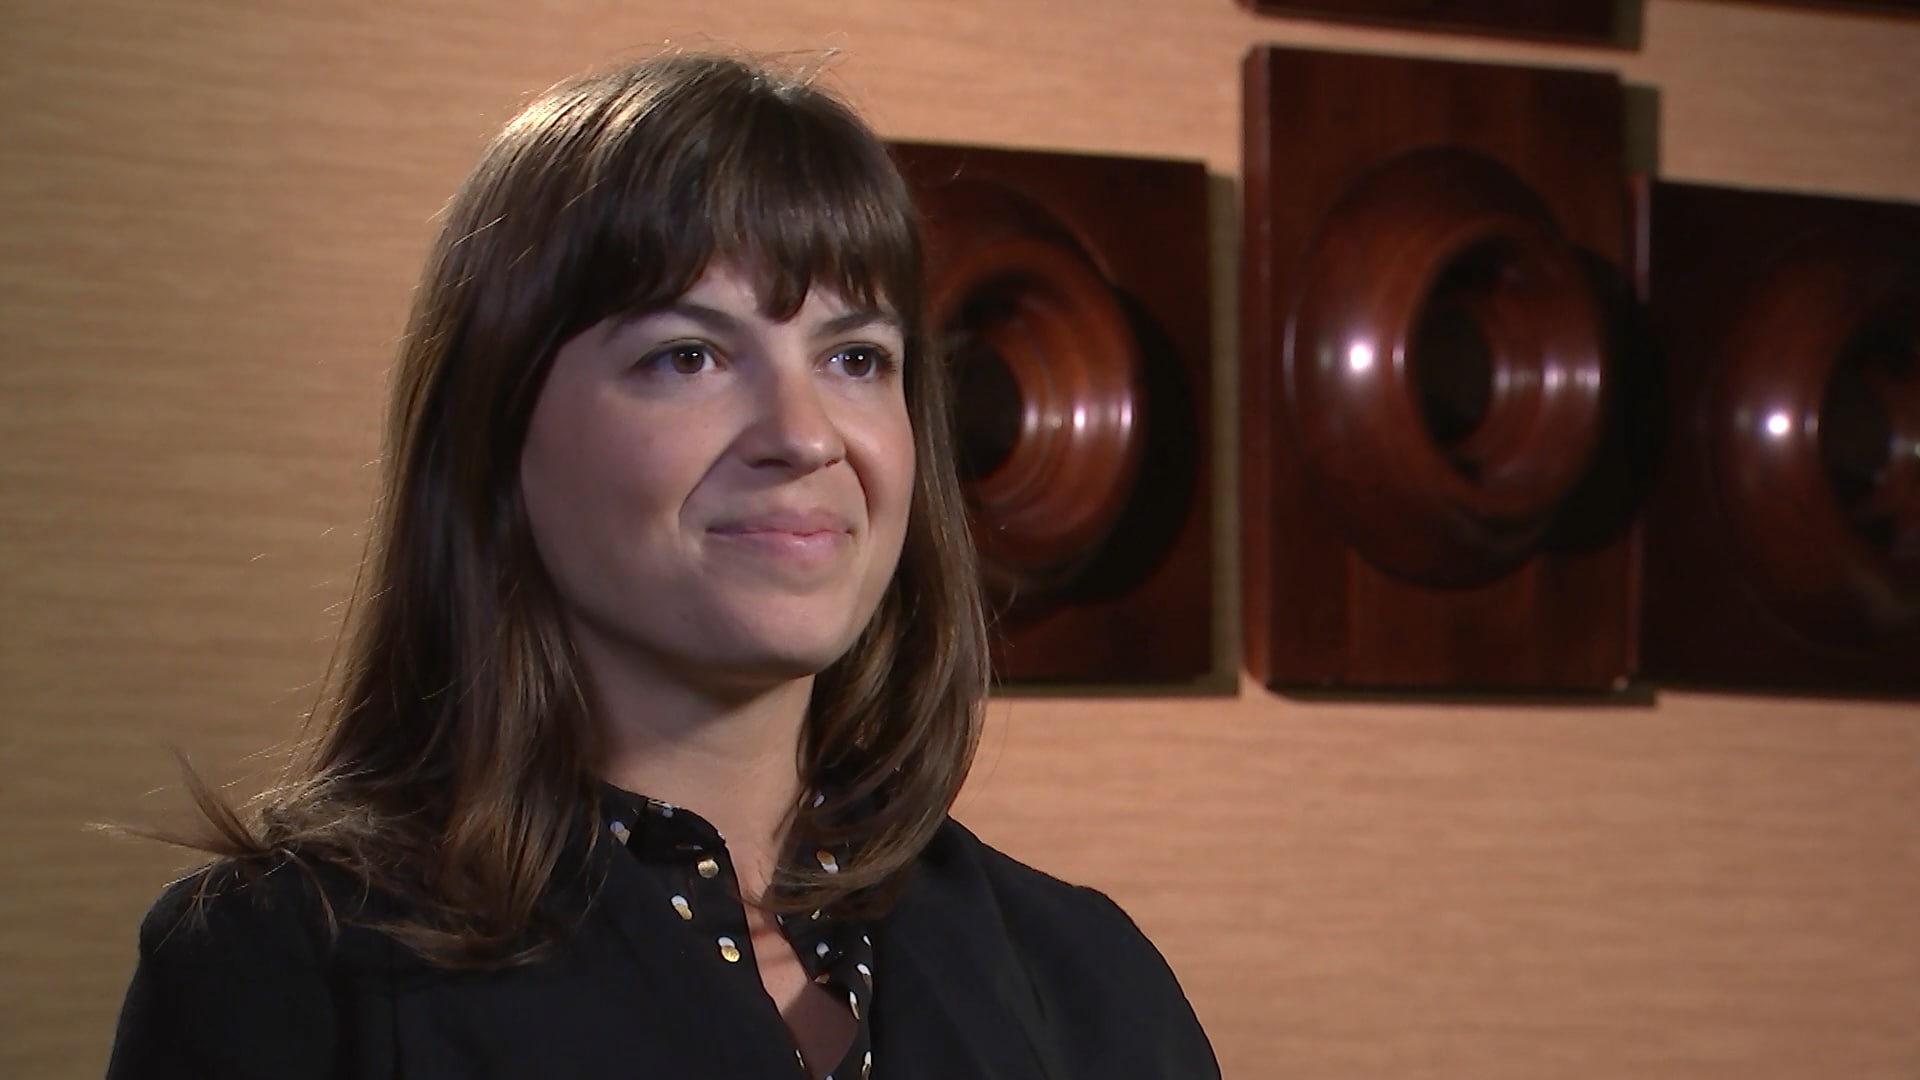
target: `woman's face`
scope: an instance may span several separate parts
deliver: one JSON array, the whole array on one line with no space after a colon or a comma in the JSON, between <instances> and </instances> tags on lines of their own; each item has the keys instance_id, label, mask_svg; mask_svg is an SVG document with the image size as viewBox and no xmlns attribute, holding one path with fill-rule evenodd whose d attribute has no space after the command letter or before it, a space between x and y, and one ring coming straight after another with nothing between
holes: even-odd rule
<instances>
[{"instance_id":1,"label":"woman's face","mask_svg":"<svg viewBox=\"0 0 1920 1080\"><path fill-rule=\"evenodd\" d=\"M815 289L787 322L763 317L750 278L718 265L673 304L649 315L609 318L561 346L535 405L521 462L521 483L535 543L560 596L574 641L591 666L598 657L623 665L622 681L750 690L816 673L843 655L874 611L895 571L906 528L916 461L900 370L905 345L894 313L851 308L843 298Z\"/></svg>"}]
</instances>

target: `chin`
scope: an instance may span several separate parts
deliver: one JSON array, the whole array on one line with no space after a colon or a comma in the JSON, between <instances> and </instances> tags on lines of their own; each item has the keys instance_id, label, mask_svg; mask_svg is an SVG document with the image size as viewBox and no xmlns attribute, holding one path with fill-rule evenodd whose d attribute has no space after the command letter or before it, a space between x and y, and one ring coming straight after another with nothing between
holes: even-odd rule
<instances>
[{"instance_id":1,"label":"chin","mask_svg":"<svg viewBox=\"0 0 1920 1080\"><path fill-rule=\"evenodd\" d=\"M766 649L754 651L741 650L730 655L690 658L686 661L693 670L704 670L708 676L703 681L713 688L728 687L730 693L745 696L757 696L819 675L844 655L844 651L786 649L778 651Z\"/></svg>"},{"instance_id":2,"label":"chin","mask_svg":"<svg viewBox=\"0 0 1920 1080\"><path fill-rule=\"evenodd\" d=\"M770 623L763 618L741 628L731 650L740 670L753 673L765 679L792 680L816 675L844 657L858 638L860 625L825 627L820 621L783 619Z\"/></svg>"}]
</instances>

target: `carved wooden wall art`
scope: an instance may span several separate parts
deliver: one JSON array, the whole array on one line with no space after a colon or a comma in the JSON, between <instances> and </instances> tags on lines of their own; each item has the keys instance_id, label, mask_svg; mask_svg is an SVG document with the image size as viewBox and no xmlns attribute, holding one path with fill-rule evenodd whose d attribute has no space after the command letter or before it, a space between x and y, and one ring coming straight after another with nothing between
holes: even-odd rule
<instances>
[{"instance_id":1,"label":"carved wooden wall art","mask_svg":"<svg viewBox=\"0 0 1920 1080\"><path fill-rule=\"evenodd\" d=\"M1644 667L1649 678L1739 688L1886 694L1920 693L1920 206L1661 183L1652 185L1645 289L1666 372L1671 420L1645 527Z\"/></svg>"},{"instance_id":2,"label":"carved wooden wall art","mask_svg":"<svg viewBox=\"0 0 1920 1080\"><path fill-rule=\"evenodd\" d=\"M954 372L962 476L995 616L996 669L1004 679L1091 684L1190 681L1211 671L1210 499L1208 493L1209 326L1207 176L1200 163L899 143L893 146L927 222L929 325Z\"/></svg>"},{"instance_id":3,"label":"carved wooden wall art","mask_svg":"<svg viewBox=\"0 0 1920 1080\"><path fill-rule=\"evenodd\" d=\"M1807 7L1870 14L1905 16L1920 16L1920 0L1748 0L1753 3L1768 6L1782 6Z\"/></svg>"},{"instance_id":4,"label":"carved wooden wall art","mask_svg":"<svg viewBox=\"0 0 1920 1080\"><path fill-rule=\"evenodd\" d=\"M1623 0L1243 0L1253 11L1263 14L1378 24L1410 29L1492 34L1597 45L1623 44Z\"/></svg>"},{"instance_id":5,"label":"carved wooden wall art","mask_svg":"<svg viewBox=\"0 0 1920 1080\"><path fill-rule=\"evenodd\" d=\"M1620 441L1617 334L1629 236L1621 86L1612 75L1261 48L1247 57L1241 395L1244 635L1248 670L1273 688L1594 691L1618 686L1633 669L1633 563Z\"/></svg>"}]
</instances>

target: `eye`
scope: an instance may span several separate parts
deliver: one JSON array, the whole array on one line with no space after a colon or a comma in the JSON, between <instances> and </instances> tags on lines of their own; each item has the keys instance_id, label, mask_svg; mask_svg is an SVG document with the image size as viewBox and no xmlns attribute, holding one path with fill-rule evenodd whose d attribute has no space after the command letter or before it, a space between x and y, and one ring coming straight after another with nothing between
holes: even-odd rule
<instances>
[{"instance_id":1,"label":"eye","mask_svg":"<svg viewBox=\"0 0 1920 1080\"><path fill-rule=\"evenodd\" d=\"M827 364L839 367L842 374L854 379L869 379L890 373L895 369L896 365L892 354L886 349L871 345L852 345L837 349L827 357Z\"/></svg>"},{"instance_id":2,"label":"eye","mask_svg":"<svg viewBox=\"0 0 1920 1080\"><path fill-rule=\"evenodd\" d=\"M641 366L654 371L689 376L701 374L716 362L714 350L706 344L695 342L679 342L658 349L642 358Z\"/></svg>"}]
</instances>

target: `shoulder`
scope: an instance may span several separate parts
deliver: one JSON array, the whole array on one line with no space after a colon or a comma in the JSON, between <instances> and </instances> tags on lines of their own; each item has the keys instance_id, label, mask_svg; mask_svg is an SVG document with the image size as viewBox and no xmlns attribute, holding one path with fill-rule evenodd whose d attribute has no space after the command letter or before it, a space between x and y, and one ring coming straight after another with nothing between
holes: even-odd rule
<instances>
[{"instance_id":1,"label":"shoulder","mask_svg":"<svg viewBox=\"0 0 1920 1080\"><path fill-rule=\"evenodd\" d=\"M1121 907L1101 891L1065 882L1000 852L951 819L943 825L921 860L919 893L935 907L945 907L949 925L979 927L989 923L1006 936L1036 992L1046 1024L1070 1059L1096 1058L1116 1076L1217 1076L1211 1047L1177 979L1164 957Z\"/></svg>"},{"instance_id":2,"label":"shoulder","mask_svg":"<svg viewBox=\"0 0 1920 1080\"><path fill-rule=\"evenodd\" d=\"M329 930L331 908L316 874L287 857L257 862L219 860L168 885L142 919L139 936L142 957L203 961L231 954L234 958L266 945L317 952L323 949Z\"/></svg>"},{"instance_id":3,"label":"shoulder","mask_svg":"<svg viewBox=\"0 0 1920 1080\"><path fill-rule=\"evenodd\" d=\"M335 939L332 905L318 876L289 859L254 864L222 861L169 885L144 917L139 930L139 958L121 1010L109 1076L115 1080L162 1077L323 1076L333 1053L332 955Z\"/></svg>"},{"instance_id":4,"label":"shoulder","mask_svg":"<svg viewBox=\"0 0 1920 1080\"><path fill-rule=\"evenodd\" d=\"M1017 933L1023 931L1054 939L1064 936L1070 943L1101 953L1118 946L1122 951L1153 950L1150 943L1120 907L1099 890L1071 884L1010 857L985 842L960 823L948 819L922 859L938 876L954 879L975 875L990 893L1000 913Z\"/></svg>"},{"instance_id":5,"label":"shoulder","mask_svg":"<svg viewBox=\"0 0 1920 1080\"><path fill-rule=\"evenodd\" d=\"M922 863L932 863L934 875L960 885L959 879L975 875L992 898L994 908L1025 951L1038 962L1057 961L1075 966L1081 976L1094 973L1085 968L1136 968L1140 974L1166 975L1157 988L1178 993L1178 986L1160 953L1120 906L1099 890L1066 882L1007 855L983 841L964 826L950 819L941 828Z\"/></svg>"}]
</instances>

